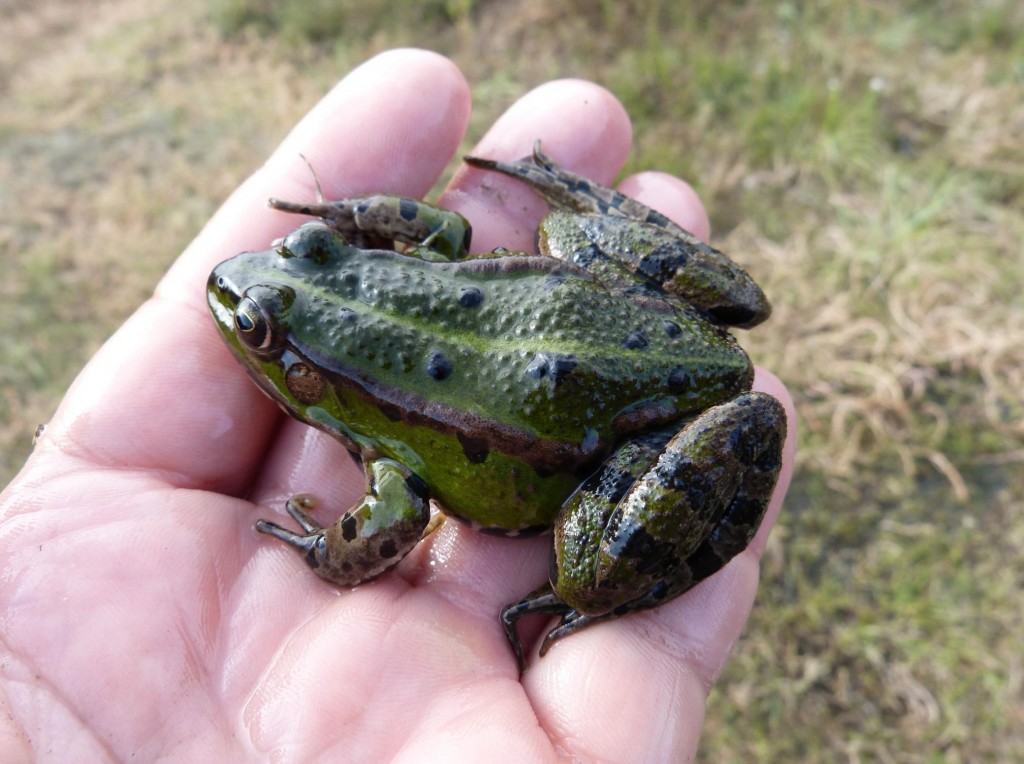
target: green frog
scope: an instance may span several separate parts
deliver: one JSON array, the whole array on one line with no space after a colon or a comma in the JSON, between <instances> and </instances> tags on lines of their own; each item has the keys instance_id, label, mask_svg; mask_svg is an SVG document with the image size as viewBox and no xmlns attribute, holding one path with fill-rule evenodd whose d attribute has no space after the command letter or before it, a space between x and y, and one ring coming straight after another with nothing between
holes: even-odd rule
<instances>
[{"instance_id":1,"label":"green frog","mask_svg":"<svg viewBox=\"0 0 1024 764\"><path fill-rule=\"evenodd\" d=\"M467 156L469 166L512 176L532 186L552 207L538 228L538 255L506 251L469 255L471 225L456 212L392 195L303 204L269 200L272 207L315 217L264 252L245 252L216 266L208 280L208 303L223 338L256 383L290 415L335 437L364 464L367 480L364 498L327 528L310 515L311 499L298 495L285 505L302 533L259 519L256 529L294 547L319 576L340 586L355 586L391 569L432 527L430 505L479 530L512 536L553 531L549 582L503 610L500 619L521 670L525 665L516 622L530 613L560 616L541 644L541 656L557 640L592 624L663 604L721 568L750 542L763 516L779 472L786 427L782 405L769 395L751 391L753 365L727 329L753 327L769 317L770 305L756 283L727 257L647 206L559 167L541 152L538 142L531 157L508 163Z\"/></svg>"}]
</instances>

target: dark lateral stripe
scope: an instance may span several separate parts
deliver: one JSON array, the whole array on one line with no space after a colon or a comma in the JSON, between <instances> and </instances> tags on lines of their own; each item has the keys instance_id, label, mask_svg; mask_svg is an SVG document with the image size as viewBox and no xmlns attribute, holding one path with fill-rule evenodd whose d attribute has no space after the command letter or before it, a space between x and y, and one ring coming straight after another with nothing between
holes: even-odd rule
<instances>
[{"instance_id":1,"label":"dark lateral stripe","mask_svg":"<svg viewBox=\"0 0 1024 764\"><path fill-rule=\"evenodd\" d=\"M293 352L315 364L325 378L337 389L343 388L355 392L365 405L387 412L391 421L400 421L409 426L428 428L464 442L489 442L490 449L519 459L535 469L548 473L555 471L572 471L603 456L606 445L592 442L586 450L581 443L542 438L521 428L483 417L429 400L419 395L371 381L356 370L336 365L329 369L325 364L329 361L311 356L301 348L292 347Z\"/></svg>"}]
</instances>

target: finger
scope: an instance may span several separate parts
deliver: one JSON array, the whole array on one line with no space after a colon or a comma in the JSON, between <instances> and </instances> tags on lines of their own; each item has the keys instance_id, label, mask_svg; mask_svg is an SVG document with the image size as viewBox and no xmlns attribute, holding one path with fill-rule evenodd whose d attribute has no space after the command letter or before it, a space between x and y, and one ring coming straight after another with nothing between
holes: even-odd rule
<instances>
[{"instance_id":1,"label":"finger","mask_svg":"<svg viewBox=\"0 0 1024 764\"><path fill-rule=\"evenodd\" d=\"M270 160L231 197L166 276L153 299L128 320L76 380L50 430L52 444L93 461L124 467L160 470L183 485L210 487L231 492L244 490L276 425L276 414L224 347L205 308L205 280L213 264L244 249L262 248L297 221L265 207L269 195L311 198L313 181L299 155L314 161L322 185L333 193L361 192L371 188L418 194L431 186L458 144L468 116L469 94L465 81L449 61L422 51L397 51L377 57L350 74L309 113Z\"/></svg>"},{"instance_id":2,"label":"finger","mask_svg":"<svg viewBox=\"0 0 1024 764\"><path fill-rule=\"evenodd\" d=\"M470 154L504 161L518 159L531 153L535 141L540 140L544 151L563 167L608 185L627 159L631 138L631 126L624 108L609 92L591 83L578 80L559 80L540 86L515 103L497 122ZM498 174L465 167L458 172L441 200L441 205L459 212L471 220L474 228L474 251L489 252L499 246L516 251L533 251L537 225L548 209L542 200L523 183Z\"/></svg>"},{"instance_id":3,"label":"finger","mask_svg":"<svg viewBox=\"0 0 1024 764\"><path fill-rule=\"evenodd\" d=\"M314 200L317 180L327 199L372 193L391 193L420 197L434 184L458 146L468 120L470 105L469 87L458 70L448 59L422 50L397 50L379 55L352 71L300 121L265 164L238 189L207 225L160 285L159 292L194 302L197 291L202 298L206 279L213 265L241 251L266 247L270 241L295 228L303 219L267 208L270 196L291 200Z\"/></svg>"},{"instance_id":4,"label":"finger","mask_svg":"<svg viewBox=\"0 0 1024 764\"><path fill-rule=\"evenodd\" d=\"M665 215L702 240L706 241L710 233L710 225L706 211L695 191L687 182L666 173L649 171L635 174L623 180L618 186L618 190L627 196L640 200Z\"/></svg>"}]
</instances>

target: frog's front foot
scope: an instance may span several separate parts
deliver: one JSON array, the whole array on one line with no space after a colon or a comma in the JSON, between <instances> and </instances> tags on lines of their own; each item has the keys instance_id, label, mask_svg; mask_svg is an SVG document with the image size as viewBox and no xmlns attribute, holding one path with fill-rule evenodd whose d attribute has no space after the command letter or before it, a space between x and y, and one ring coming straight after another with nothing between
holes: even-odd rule
<instances>
[{"instance_id":1,"label":"frog's front foot","mask_svg":"<svg viewBox=\"0 0 1024 764\"><path fill-rule=\"evenodd\" d=\"M307 533L299 534L266 520L258 520L255 528L260 532L275 537L296 549L315 573L326 580L342 586L353 586L370 580L396 565L420 540L430 521L428 494L425 484L406 467L390 459L379 459L367 465L368 484L366 494L359 503L346 513L332 526L325 528L310 516L306 510L313 506L312 498L304 495L295 496L287 502L286 509Z\"/></svg>"}]
</instances>

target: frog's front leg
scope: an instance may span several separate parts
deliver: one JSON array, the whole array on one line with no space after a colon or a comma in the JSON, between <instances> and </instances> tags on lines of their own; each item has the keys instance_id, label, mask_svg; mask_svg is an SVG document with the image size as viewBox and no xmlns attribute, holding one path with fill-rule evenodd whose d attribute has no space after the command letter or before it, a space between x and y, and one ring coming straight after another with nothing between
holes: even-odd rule
<instances>
[{"instance_id":1,"label":"frog's front leg","mask_svg":"<svg viewBox=\"0 0 1024 764\"><path fill-rule=\"evenodd\" d=\"M327 202L309 203L297 203L274 199L267 200L270 207L278 210L317 217L339 233L352 245L362 248L390 248L391 242L396 241L414 245L406 254L429 260L450 260L464 258L469 251L472 233L470 223L460 214L414 199L388 195L363 196Z\"/></svg>"},{"instance_id":2,"label":"frog's front leg","mask_svg":"<svg viewBox=\"0 0 1024 764\"><path fill-rule=\"evenodd\" d=\"M381 458L367 464L367 494L332 526L324 528L305 511L312 503L308 496L296 496L287 502L286 509L307 533L299 534L265 520L258 520L255 527L258 531L272 536L295 548L317 575L333 583L344 586L353 586L374 578L397 564L418 542L427 528L430 518L427 485L406 467L395 461Z\"/></svg>"},{"instance_id":3,"label":"frog's front leg","mask_svg":"<svg viewBox=\"0 0 1024 764\"><path fill-rule=\"evenodd\" d=\"M628 442L565 504L556 520L551 583L506 608L501 615L514 652L521 656L514 621L533 612L561 614L561 622L547 634L541 648L542 656L554 641L597 622L612 620L633 611L655 607L679 595L717 571L750 543L763 517L779 474L786 428L784 411L777 399L762 393L747 393L698 416L670 439L656 460L650 457L650 443Z\"/></svg>"}]
</instances>

